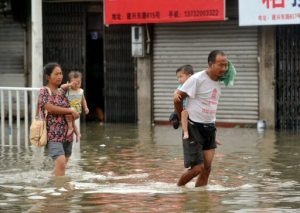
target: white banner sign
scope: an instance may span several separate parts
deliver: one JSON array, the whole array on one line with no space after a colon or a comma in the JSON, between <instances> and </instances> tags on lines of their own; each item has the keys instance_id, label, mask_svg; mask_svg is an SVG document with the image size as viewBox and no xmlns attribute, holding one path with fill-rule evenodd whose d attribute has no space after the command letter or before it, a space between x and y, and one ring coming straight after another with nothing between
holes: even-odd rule
<instances>
[{"instance_id":1,"label":"white banner sign","mask_svg":"<svg viewBox=\"0 0 300 213\"><path fill-rule=\"evenodd\" d=\"M274 25L295 24L300 24L300 0L239 0L239 26L264 25Z\"/></svg>"}]
</instances>

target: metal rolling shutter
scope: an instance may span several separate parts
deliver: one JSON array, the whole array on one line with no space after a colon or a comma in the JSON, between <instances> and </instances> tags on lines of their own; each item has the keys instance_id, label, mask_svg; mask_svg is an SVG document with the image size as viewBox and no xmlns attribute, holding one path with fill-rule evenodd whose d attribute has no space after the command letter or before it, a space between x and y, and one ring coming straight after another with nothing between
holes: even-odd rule
<instances>
[{"instance_id":1,"label":"metal rolling shutter","mask_svg":"<svg viewBox=\"0 0 300 213\"><path fill-rule=\"evenodd\" d=\"M25 28L19 23L15 22L11 16L8 16L4 18L0 18L0 76L1 74L0 82L0 86L19 86L24 87L25 85L24 64L25 44Z\"/></svg>"},{"instance_id":2,"label":"metal rolling shutter","mask_svg":"<svg viewBox=\"0 0 300 213\"><path fill-rule=\"evenodd\" d=\"M43 47L44 55L43 59L45 64L49 62L58 62L62 67L64 74L64 83L68 80L67 74L72 70L78 70L82 72L85 77L85 56L84 58L85 50L85 3L43 3ZM82 82L84 87L85 87L84 82Z\"/></svg>"},{"instance_id":3,"label":"metal rolling shutter","mask_svg":"<svg viewBox=\"0 0 300 213\"><path fill-rule=\"evenodd\" d=\"M137 111L136 84L135 86L136 79L136 75L134 67L134 61L131 55L131 30L130 26L124 25L120 25L118 26L112 26L106 27L104 32L105 70L104 78L105 86L105 93L104 91L105 101L106 121L112 123L137 123Z\"/></svg>"},{"instance_id":4,"label":"metal rolling shutter","mask_svg":"<svg viewBox=\"0 0 300 213\"><path fill-rule=\"evenodd\" d=\"M153 109L155 122L163 121L167 121L170 113L173 111L173 103L172 99L174 91L178 85L175 72L178 67L187 64L192 64L197 72L207 68L207 57L209 52L214 49L223 49L237 69L237 76L234 87L226 88L223 85L222 94L218 107L217 122L232 123L242 123L247 124L256 123L258 116L258 64L257 60L258 54L257 38L258 34L256 27L247 27L239 28L237 22L231 21L225 22L203 23L188 23L161 25L155 25L154 30L153 77L153 98L154 102Z\"/></svg>"}]
</instances>

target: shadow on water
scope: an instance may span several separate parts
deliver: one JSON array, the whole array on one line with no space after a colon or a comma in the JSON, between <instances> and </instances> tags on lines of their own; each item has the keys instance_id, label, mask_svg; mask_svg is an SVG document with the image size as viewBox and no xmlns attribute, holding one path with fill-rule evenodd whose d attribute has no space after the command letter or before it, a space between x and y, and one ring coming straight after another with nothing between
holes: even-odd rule
<instances>
[{"instance_id":1,"label":"shadow on water","mask_svg":"<svg viewBox=\"0 0 300 213\"><path fill-rule=\"evenodd\" d=\"M177 187L176 182L184 170L182 158L182 146L180 140L181 132L174 130L169 126L162 126L110 125L100 126L95 123L82 124L82 141L74 147L67 171L66 177L54 178L51 174L53 163L43 150L22 146L8 146L0 147L0 212L150 212L300 212L300 164L299 160L300 150L299 135L288 133L277 133L271 130L259 133L254 129L218 129L218 136L224 144L217 149L208 187L194 188L194 180L183 187Z\"/></svg>"}]
</instances>

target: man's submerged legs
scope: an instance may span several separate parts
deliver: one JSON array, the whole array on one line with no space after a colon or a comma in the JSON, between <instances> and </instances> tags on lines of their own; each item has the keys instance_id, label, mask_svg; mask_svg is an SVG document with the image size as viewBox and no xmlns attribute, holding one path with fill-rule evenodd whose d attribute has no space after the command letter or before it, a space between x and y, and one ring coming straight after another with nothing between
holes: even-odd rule
<instances>
[{"instance_id":1,"label":"man's submerged legs","mask_svg":"<svg viewBox=\"0 0 300 213\"><path fill-rule=\"evenodd\" d=\"M208 179L211 171L211 167L215 152L215 149L211 149L209 150L205 150L204 153L204 164L203 173L202 171L201 176L198 177L196 182L195 185L197 187L204 186L208 184Z\"/></svg>"},{"instance_id":2,"label":"man's submerged legs","mask_svg":"<svg viewBox=\"0 0 300 213\"><path fill-rule=\"evenodd\" d=\"M204 168L204 164L200 164L200 165L193 166L192 168L185 171L180 178L177 184L178 186L182 186L186 184L190 181L195 177L199 175L203 170Z\"/></svg>"}]
</instances>

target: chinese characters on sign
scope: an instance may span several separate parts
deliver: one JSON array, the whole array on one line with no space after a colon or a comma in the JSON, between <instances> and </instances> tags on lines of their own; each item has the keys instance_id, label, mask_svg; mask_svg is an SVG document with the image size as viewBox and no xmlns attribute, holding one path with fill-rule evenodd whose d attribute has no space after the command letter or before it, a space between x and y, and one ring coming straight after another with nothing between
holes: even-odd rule
<instances>
[{"instance_id":1,"label":"chinese characters on sign","mask_svg":"<svg viewBox=\"0 0 300 213\"><path fill-rule=\"evenodd\" d=\"M285 0L275 1L277 0L262 0L263 3L267 5L267 8L270 8L270 3L272 6L272 8L278 8L276 7L283 8L284 8L284 4Z\"/></svg>"},{"instance_id":2,"label":"chinese characters on sign","mask_svg":"<svg viewBox=\"0 0 300 213\"><path fill-rule=\"evenodd\" d=\"M104 21L106 25L113 24L128 24L151 23L162 23L179 22L202 21L210 21L225 20L225 0L209 0L211 1L203 0L153 0L104 0L105 17L105 21Z\"/></svg>"},{"instance_id":3,"label":"chinese characters on sign","mask_svg":"<svg viewBox=\"0 0 300 213\"><path fill-rule=\"evenodd\" d=\"M239 22L240 26L263 25L269 25L292 24L300 24L300 0L251 0L251 2L244 0L239 0Z\"/></svg>"},{"instance_id":4,"label":"chinese characters on sign","mask_svg":"<svg viewBox=\"0 0 300 213\"><path fill-rule=\"evenodd\" d=\"M300 1L298 0L294 0L292 4L293 7L297 7L296 6L300 7Z\"/></svg>"}]
</instances>

